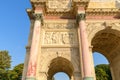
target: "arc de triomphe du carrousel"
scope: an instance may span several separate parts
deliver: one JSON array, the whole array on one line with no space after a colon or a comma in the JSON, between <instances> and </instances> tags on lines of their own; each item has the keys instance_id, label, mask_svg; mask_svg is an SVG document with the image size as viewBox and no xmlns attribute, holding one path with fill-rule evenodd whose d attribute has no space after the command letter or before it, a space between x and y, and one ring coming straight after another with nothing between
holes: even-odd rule
<instances>
[{"instance_id":1,"label":"arc de triomphe du carrousel","mask_svg":"<svg viewBox=\"0 0 120 80\"><path fill-rule=\"evenodd\" d=\"M69 76L70 80L95 80L95 74L93 60L92 53L94 52L98 52L102 54L106 57L110 64L110 68L112 75L113 80L120 80L120 7L119 0L115 1L116 0L30 0L30 1L32 5L32 9L27 9L28 14L31 22L31 25L29 37L28 44L26 48L26 59L25 59L23 75L22 80L52 80L54 74L58 72L64 72Z\"/></svg>"}]
</instances>

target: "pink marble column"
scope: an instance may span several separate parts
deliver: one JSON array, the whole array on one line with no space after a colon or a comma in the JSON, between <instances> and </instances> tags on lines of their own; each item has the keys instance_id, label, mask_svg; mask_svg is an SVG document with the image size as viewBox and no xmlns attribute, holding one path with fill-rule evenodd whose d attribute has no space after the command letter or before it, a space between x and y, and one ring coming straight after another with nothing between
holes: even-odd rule
<instances>
[{"instance_id":1,"label":"pink marble column","mask_svg":"<svg viewBox=\"0 0 120 80\"><path fill-rule=\"evenodd\" d=\"M35 19L33 33L32 42L30 52L30 56L28 65L27 76L26 80L31 80L30 78L35 78L36 74L37 58L38 56L38 51L40 39L40 35L41 21L41 14L34 14ZM33 80L35 79L32 79Z\"/></svg>"},{"instance_id":2,"label":"pink marble column","mask_svg":"<svg viewBox=\"0 0 120 80\"><path fill-rule=\"evenodd\" d=\"M91 78L93 77L92 74L91 62L91 58L89 50L89 46L88 42L86 29L85 18L85 13L80 13L82 14L78 14L77 18L78 26L79 24L80 34L81 42L82 56L83 66L84 76L84 80L93 80Z\"/></svg>"}]
</instances>

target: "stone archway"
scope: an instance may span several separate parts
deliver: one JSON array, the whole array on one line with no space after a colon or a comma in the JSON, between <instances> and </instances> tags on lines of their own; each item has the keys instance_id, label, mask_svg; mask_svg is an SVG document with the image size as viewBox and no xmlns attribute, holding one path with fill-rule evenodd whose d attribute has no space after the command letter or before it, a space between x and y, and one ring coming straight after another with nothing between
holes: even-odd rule
<instances>
[{"instance_id":1,"label":"stone archway","mask_svg":"<svg viewBox=\"0 0 120 80\"><path fill-rule=\"evenodd\" d=\"M70 80L72 80L73 74L74 69L72 64L71 63L71 62L64 58L60 57L53 59L50 64L48 72L48 78L46 79L51 80L52 80L54 74L56 74L58 72L63 72L67 74L69 76ZM62 78L61 77L61 79L62 79Z\"/></svg>"},{"instance_id":2,"label":"stone archway","mask_svg":"<svg viewBox=\"0 0 120 80\"><path fill-rule=\"evenodd\" d=\"M120 67L119 69L120 63L120 31L114 29L108 28L101 30L96 33L92 40L91 44L93 47L93 52L99 52L103 54L108 60L110 64L110 67L112 75L113 80L119 80L120 78Z\"/></svg>"},{"instance_id":3,"label":"stone archway","mask_svg":"<svg viewBox=\"0 0 120 80\"><path fill-rule=\"evenodd\" d=\"M103 4L104 2L101 3L100 4L95 2L95 3L88 0L60 0L62 1L56 0L31 0L32 8L27 10L29 16L32 24L31 27L30 31L30 35L27 47L27 52L24 69L23 76L22 80L47 80L47 77L52 77L55 72L60 71L58 70L66 72L71 78L72 72L74 77L74 79L72 80L94 80L94 68L92 60L92 45L93 47L93 51L101 52L102 53L106 56L110 63L112 72L113 74L113 79L118 80L120 75L120 69L118 68L120 65L120 53L119 55L120 49L119 41L120 29L120 20L119 9L114 6L114 1L112 2L113 4L105 2L105 4L109 4L111 6L105 5L101 8L99 5ZM67 66L69 65L62 65L66 63L70 64L69 63L69 61L73 64L74 70L74 71L70 70L73 69ZM56 64L56 60L61 61L63 61L59 63L63 64L59 67ZM69 70L65 69L60 69L64 66L69 68ZM53 63L58 68L52 69L54 68ZM66 58L64 59L59 59L59 57ZM65 60L67 58L68 62ZM93 4L95 5L97 6L93 6Z\"/></svg>"}]
</instances>

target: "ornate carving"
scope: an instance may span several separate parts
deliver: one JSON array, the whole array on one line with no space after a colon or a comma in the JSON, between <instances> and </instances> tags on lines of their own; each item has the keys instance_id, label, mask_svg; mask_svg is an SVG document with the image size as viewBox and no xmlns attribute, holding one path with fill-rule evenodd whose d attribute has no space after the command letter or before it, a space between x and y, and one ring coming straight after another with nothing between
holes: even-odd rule
<instances>
[{"instance_id":1,"label":"ornate carving","mask_svg":"<svg viewBox=\"0 0 120 80\"><path fill-rule=\"evenodd\" d=\"M117 8L88 8L86 11L87 15L86 13L86 16L99 16L97 15L101 16L102 14L102 17L107 15L112 16L117 16L115 15L119 14L119 9Z\"/></svg>"},{"instance_id":2,"label":"ornate carving","mask_svg":"<svg viewBox=\"0 0 120 80\"><path fill-rule=\"evenodd\" d=\"M81 13L77 15L76 18L76 22L79 23L79 21L84 20L85 20L85 13Z\"/></svg>"},{"instance_id":3,"label":"ornate carving","mask_svg":"<svg viewBox=\"0 0 120 80\"><path fill-rule=\"evenodd\" d=\"M42 14L38 13L33 13L35 19L37 20L41 20L42 18Z\"/></svg>"},{"instance_id":4,"label":"ornate carving","mask_svg":"<svg viewBox=\"0 0 120 80\"><path fill-rule=\"evenodd\" d=\"M59 37L58 39L59 35L59 32L53 32L52 35L51 40L52 38L52 44L56 44L59 43Z\"/></svg>"},{"instance_id":5,"label":"ornate carving","mask_svg":"<svg viewBox=\"0 0 120 80\"><path fill-rule=\"evenodd\" d=\"M48 9L46 10L50 11L54 11L61 12L66 11L70 11L72 3L72 0L48 0L47 3L47 7Z\"/></svg>"},{"instance_id":6,"label":"ornate carving","mask_svg":"<svg viewBox=\"0 0 120 80\"><path fill-rule=\"evenodd\" d=\"M73 42L74 34L72 33L66 33L62 34L62 43L65 44L73 44Z\"/></svg>"},{"instance_id":7,"label":"ornate carving","mask_svg":"<svg viewBox=\"0 0 120 80\"><path fill-rule=\"evenodd\" d=\"M74 29L75 27L75 21L74 23L72 22L70 23L45 23L43 27L45 29Z\"/></svg>"},{"instance_id":8,"label":"ornate carving","mask_svg":"<svg viewBox=\"0 0 120 80\"><path fill-rule=\"evenodd\" d=\"M75 36L75 33L73 32L45 32L44 42L45 40L44 44L73 44Z\"/></svg>"},{"instance_id":9,"label":"ornate carving","mask_svg":"<svg viewBox=\"0 0 120 80\"><path fill-rule=\"evenodd\" d=\"M50 44L51 42L51 33L50 32L46 32L45 35L45 37L44 42L45 40L44 44Z\"/></svg>"},{"instance_id":10,"label":"ornate carving","mask_svg":"<svg viewBox=\"0 0 120 80\"><path fill-rule=\"evenodd\" d=\"M35 19L37 20L41 20L41 24L43 25L43 18L42 13L33 13Z\"/></svg>"}]
</instances>

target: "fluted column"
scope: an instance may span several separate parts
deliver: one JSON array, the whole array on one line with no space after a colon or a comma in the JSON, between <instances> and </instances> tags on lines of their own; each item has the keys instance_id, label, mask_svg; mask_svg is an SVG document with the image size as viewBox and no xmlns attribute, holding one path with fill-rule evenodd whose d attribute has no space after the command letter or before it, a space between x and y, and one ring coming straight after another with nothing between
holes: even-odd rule
<instances>
[{"instance_id":1,"label":"fluted column","mask_svg":"<svg viewBox=\"0 0 120 80\"><path fill-rule=\"evenodd\" d=\"M33 15L35 19L33 33L32 42L30 52L30 56L28 66L26 80L37 80L35 79L36 75L36 72L37 62L38 50L39 46L38 48L40 40L40 32L42 20L42 14L40 13L36 13Z\"/></svg>"},{"instance_id":2,"label":"fluted column","mask_svg":"<svg viewBox=\"0 0 120 80\"><path fill-rule=\"evenodd\" d=\"M81 50L82 54L82 58L83 68L84 76L83 80L93 80L93 78L91 66L91 56L89 50L89 46L88 42L86 29L85 18L85 13L79 13L77 16L77 22L79 26L80 34L80 36L81 40L80 38L81 42L81 46L82 52Z\"/></svg>"}]
</instances>

